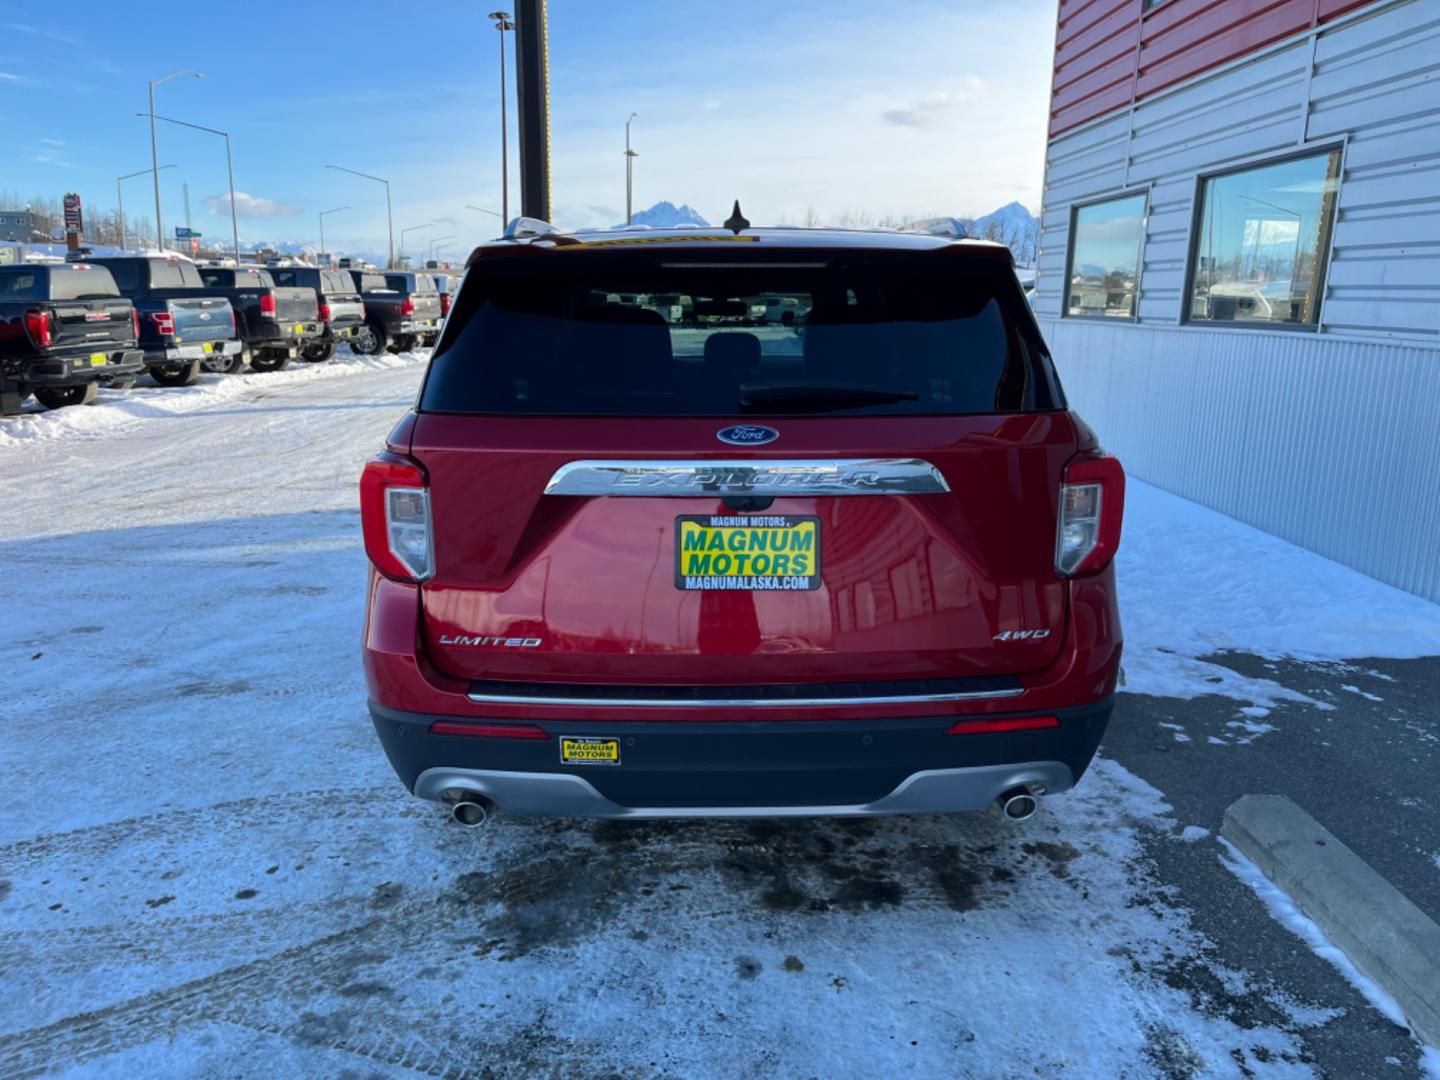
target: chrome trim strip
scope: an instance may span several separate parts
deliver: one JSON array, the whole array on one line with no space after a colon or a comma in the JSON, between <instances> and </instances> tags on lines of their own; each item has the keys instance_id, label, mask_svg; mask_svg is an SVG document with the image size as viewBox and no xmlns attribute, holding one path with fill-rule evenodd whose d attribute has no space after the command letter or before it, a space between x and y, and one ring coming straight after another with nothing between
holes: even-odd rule
<instances>
[{"instance_id":1,"label":"chrome trim strip","mask_svg":"<svg viewBox=\"0 0 1440 1080\"><path fill-rule=\"evenodd\" d=\"M1037 761L995 765L919 771L908 776L890 793L868 804L788 806L627 807L606 798L584 777L570 773L543 773L437 767L424 770L415 780L414 795L440 801L448 790L485 795L495 803L502 814L519 817L573 817L610 819L871 816L928 812L980 811L990 806L1001 793L1018 786L1041 786L1049 795L1071 789L1075 781L1069 766L1057 761Z\"/></svg>"},{"instance_id":2,"label":"chrome trim strip","mask_svg":"<svg viewBox=\"0 0 1440 1080\"><path fill-rule=\"evenodd\" d=\"M562 707L659 708L683 709L690 708L777 708L934 703L1015 697L1024 693L1023 687L1004 690L882 696L770 699L722 698L674 700L658 699L562 697L492 694L472 692L467 695L472 702L487 704L527 705L550 705Z\"/></svg>"},{"instance_id":3,"label":"chrome trim strip","mask_svg":"<svg viewBox=\"0 0 1440 1080\"><path fill-rule=\"evenodd\" d=\"M638 496L645 497L743 494L757 496L810 495L833 496L870 495L911 495L949 492L950 488L941 472L930 462L913 458L796 459L774 460L752 458L709 460L582 460L566 463L556 470L544 489L544 494L592 496Z\"/></svg>"}]
</instances>

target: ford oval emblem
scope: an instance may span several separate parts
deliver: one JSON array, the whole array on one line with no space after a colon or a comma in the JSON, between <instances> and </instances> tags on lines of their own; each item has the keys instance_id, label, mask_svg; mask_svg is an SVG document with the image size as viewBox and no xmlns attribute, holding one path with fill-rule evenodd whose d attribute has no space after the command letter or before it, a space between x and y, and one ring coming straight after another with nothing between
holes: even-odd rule
<instances>
[{"instance_id":1,"label":"ford oval emblem","mask_svg":"<svg viewBox=\"0 0 1440 1080\"><path fill-rule=\"evenodd\" d=\"M717 431L717 437L721 442L738 446L757 446L767 444L779 438L779 432L772 428L760 425L734 425Z\"/></svg>"}]
</instances>

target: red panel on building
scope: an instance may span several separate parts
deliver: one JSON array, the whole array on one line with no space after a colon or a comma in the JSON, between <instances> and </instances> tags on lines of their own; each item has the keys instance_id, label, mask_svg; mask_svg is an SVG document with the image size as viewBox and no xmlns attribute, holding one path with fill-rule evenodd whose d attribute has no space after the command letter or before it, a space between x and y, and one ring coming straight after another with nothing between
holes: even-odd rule
<instances>
[{"instance_id":1,"label":"red panel on building","mask_svg":"<svg viewBox=\"0 0 1440 1080\"><path fill-rule=\"evenodd\" d=\"M1370 3L1375 0L1164 0L1143 12L1144 0L1069 0L1060 4L1052 88L1050 137L1118 110L1168 87L1265 48L1274 43Z\"/></svg>"}]
</instances>

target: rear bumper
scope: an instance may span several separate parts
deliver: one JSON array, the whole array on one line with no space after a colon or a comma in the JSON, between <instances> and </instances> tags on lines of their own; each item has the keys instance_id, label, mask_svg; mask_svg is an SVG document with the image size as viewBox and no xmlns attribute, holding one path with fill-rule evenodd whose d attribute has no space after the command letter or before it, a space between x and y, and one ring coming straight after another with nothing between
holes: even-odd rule
<instances>
[{"instance_id":1,"label":"rear bumper","mask_svg":"<svg viewBox=\"0 0 1440 1080\"><path fill-rule=\"evenodd\" d=\"M242 347L238 339L223 341L147 348L144 354L144 362L146 366L158 366L191 362L191 361L238 354ZM210 345L210 352L205 351L205 344Z\"/></svg>"},{"instance_id":2,"label":"rear bumper","mask_svg":"<svg viewBox=\"0 0 1440 1080\"><path fill-rule=\"evenodd\" d=\"M829 721L546 723L547 739L513 739L430 734L430 724L445 717L402 712L371 703L372 720L389 759L407 788L421 798L440 799L459 791L486 796L508 815L623 818L794 816L858 816L982 810L1004 792L1023 785L1038 794L1066 791L1085 773L1105 729L1114 703L1108 699L1092 705L1055 712L1060 728L1010 733L946 735L954 717ZM562 736L613 738L619 741L619 765L562 765L558 748Z\"/></svg>"},{"instance_id":3,"label":"rear bumper","mask_svg":"<svg viewBox=\"0 0 1440 1080\"><path fill-rule=\"evenodd\" d=\"M26 364L18 381L33 387L58 387L80 385L91 382L107 382L142 371L144 367L144 355L139 349L122 349L76 355L53 356L34 360ZM104 362L96 363L94 358L104 356Z\"/></svg>"},{"instance_id":4,"label":"rear bumper","mask_svg":"<svg viewBox=\"0 0 1440 1080\"><path fill-rule=\"evenodd\" d=\"M399 325L399 332L403 334L421 334L438 333L440 326L440 319L403 320Z\"/></svg>"}]
</instances>

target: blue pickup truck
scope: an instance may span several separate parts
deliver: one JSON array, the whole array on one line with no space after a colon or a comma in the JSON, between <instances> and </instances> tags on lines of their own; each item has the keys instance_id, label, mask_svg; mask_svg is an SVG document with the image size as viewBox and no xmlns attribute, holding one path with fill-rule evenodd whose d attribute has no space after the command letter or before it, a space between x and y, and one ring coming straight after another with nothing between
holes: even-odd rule
<instances>
[{"instance_id":1,"label":"blue pickup truck","mask_svg":"<svg viewBox=\"0 0 1440 1080\"><path fill-rule=\"evenodd\" d=\"M140 345L149 374L161 386L180 386L195 383L203 367L218 371L239 370L244 361L232 306L227 298L205 295L206 286L191 260L171 255L102 257L90 261L109 270L121 292L133 303L140 319Z\"/></svg>"}]
</instances>

